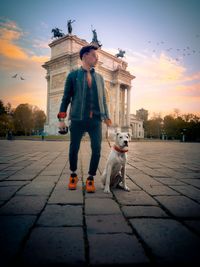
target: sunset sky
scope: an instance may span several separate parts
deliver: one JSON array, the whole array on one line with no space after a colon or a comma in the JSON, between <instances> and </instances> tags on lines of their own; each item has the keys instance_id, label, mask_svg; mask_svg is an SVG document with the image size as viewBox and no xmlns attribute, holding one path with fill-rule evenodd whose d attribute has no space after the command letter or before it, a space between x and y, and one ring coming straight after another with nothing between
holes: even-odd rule
<instances>
[{"instance_id":1,"label":"sunset sky","mask_svg":"<svg viewBox=\"0 0 200 267\"><path fill-rule=\"evenodd\" d=\"M16 1L6 0L0 0L0 9L0 97L5 103L10 102L14 108L21 103L27 103L38 106L46 112L46 88L45 71L41 66L50 57L50 49L48 45L52 40L51 28L59 27L66 35L68 18L77 20L73 25L73 34L91 43L92 38L91 25L97 30L98 38L103 45L102 49L114 54L121 48L126 51L125 58L129 65L128 69L136 78L133 82L131 96L131 113L135 113L137 109L146 108L151 114L161 112L162 116L173 112L174 108L179 109L181 113L193 113L200 115L200 6L200 0L103 0L99 1L95 0L76 1L58 0L54 1L46 0L20 0ZM16 79L11 77L17 73ZM26 79L21 80L20 76Z\"/></svg>"}]
</instances>

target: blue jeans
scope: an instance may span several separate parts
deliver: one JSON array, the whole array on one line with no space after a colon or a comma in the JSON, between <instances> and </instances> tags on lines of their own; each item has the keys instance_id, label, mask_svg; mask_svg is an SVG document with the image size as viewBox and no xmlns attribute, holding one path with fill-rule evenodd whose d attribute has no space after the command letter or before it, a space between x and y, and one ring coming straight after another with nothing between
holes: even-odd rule
<instances>
[{"instance_id":1,"label":"blue jeans","mask_svg":"<svg viewBox=\"0 0 200 267\"><path fill-rule=\"evenodd\" d=\"M94 117L95 118L90 118L80 121L78 121L72 120L69 128L70 132L70 143L69 156L70 170L74 172L77 170L78 152L80 147L80 143L83 135L87 131L90 137L92 153L90 161L90 165L88 174L94 176L96 175L96 173L98 166L100 158L101 149L102 133L102 124L101 120Z\"/></svg>"}]
</instances>

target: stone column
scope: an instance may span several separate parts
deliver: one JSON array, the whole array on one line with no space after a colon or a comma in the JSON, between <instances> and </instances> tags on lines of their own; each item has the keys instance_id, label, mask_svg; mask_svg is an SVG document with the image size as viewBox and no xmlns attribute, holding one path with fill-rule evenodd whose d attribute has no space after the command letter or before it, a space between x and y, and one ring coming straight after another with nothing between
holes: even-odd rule
<instances>
[{"instance_id":1,"label":"stone column","mask_svg":"<svg viewBox=\"0 0 200 267\"><path fill-rule=\"evenodd\" d=\"M47 114L46 122L47 126L49 123L49 111L50 113L49 99L50 95L49 97L50 89L50 75L47 73L46 77L45 77L47 81L47 105L46 116Z\"/></svg>"},{"instance_id":2,"label":"stone column","mask_svg":"<svg viewBox=\"0 0 200 267\"><path fill-rule=\"evenodd\" d=\"M130 89L128 86L127 91L127 106L126 119L126 123L129 128L130 124Z\"/></svg>"},{"instance_id":3,"label":"stone column","mask_svg":"<svg viewBox=\"0 0 200 267\"><path fill-rule=\"evenodd\" d=\"M116 123L118 127L119 125L119 107L120 93L120 84L116 84L116 105L115 109L116 113L116 119L115 123Z\"/></svg>"},{"instance_id":4,"label":"stone column","mask_svg":"<svg viewBox=\"0 0 200 267\"><path fill-rule=\"evenodd\" d=\"M122 119L122 126L125 126L125 89L123 89L122 92L122 101L121 105L122 115L121 113Z\"/></svg>"}]
</instances>

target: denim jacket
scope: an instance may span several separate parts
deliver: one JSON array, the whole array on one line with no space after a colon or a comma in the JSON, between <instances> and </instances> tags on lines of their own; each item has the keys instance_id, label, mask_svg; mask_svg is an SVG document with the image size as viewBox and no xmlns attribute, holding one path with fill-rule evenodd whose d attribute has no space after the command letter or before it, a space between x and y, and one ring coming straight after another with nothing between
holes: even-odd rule
<instances>
[{"instance_id":1,"label":"denim jacket","mask_svg":"<svg viewBox=\"0 0 200 267\"><path fill-rule=\"evenodd\" d=\"M81 120L83 119L86 97L86 90L87 88L86 71L81 67L77 69L70 72L67 77L65 82L64 91L58 115L56 116L59 118L65 118L66 116L66 111L68 107L69 103L71 103L71 107L69 117L69 119L74 120ZM91 70L94 72L94 77L96 82L97 88L99 106L100 110L101 120L109 119L109 114L106 101L104 81L103 77L100 74L96 73L94 69Z\"/></svg>"}]
</instances>

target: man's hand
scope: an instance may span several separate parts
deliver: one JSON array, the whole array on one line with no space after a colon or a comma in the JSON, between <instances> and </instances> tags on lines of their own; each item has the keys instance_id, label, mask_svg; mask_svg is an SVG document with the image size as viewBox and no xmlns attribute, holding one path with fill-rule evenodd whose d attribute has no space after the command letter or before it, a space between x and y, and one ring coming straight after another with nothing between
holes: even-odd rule
<instances>
[{"instance_id":1,"label":"man's hand","mask_svg":"<svg viewBox=\"0 0 200 267\"><path fill-rule=\"evenodd\" d=\"M60 121L58 125L58 127L60 130L66 127L66 125L64 121Z\"/></svg>"},{"instance_id":2,"label":"man's hand","mask_svg":"<svg viewBox=\"0 0 200 267\"><path fill-rule=\"evenodd\" d=\"M63 135L68 133L68 128L65 123L64 121L60 121L58 126L59 130L58 132L61 134L63 134Z\"/></svg>"},{"instance_id":3,"label":"man's hand","mask_svg":"<svg viewBox=\"0 0 200 267\"><path fill-rule=\"evenodd\" d=\"M112 125L112 121L109 119L105 119L104 122L108 127Z\"/></svg>"}]
</instances>

